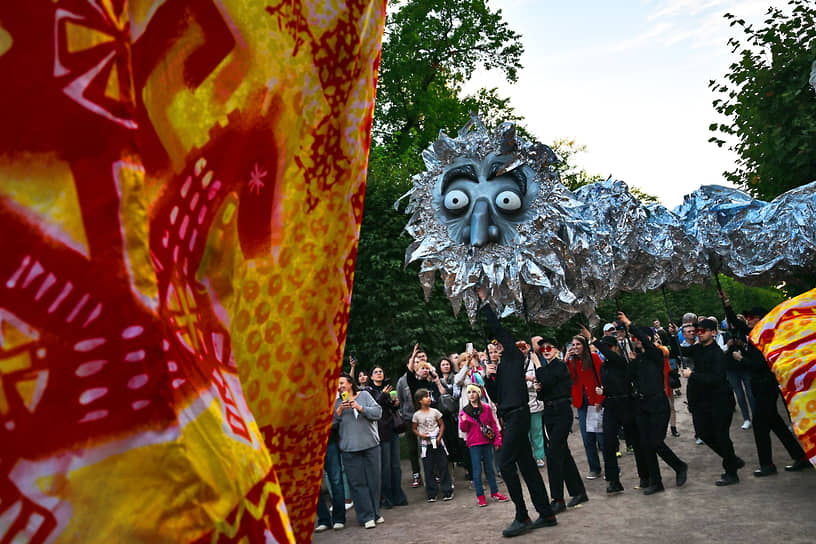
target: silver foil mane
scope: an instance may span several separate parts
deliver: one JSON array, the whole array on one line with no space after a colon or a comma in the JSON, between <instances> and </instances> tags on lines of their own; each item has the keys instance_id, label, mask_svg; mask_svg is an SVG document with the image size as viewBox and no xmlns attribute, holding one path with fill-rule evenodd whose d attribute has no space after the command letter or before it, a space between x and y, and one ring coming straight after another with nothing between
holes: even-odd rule
<instances>
[{"instance_id":1,"label":"silver foil mane","mask_svg":"<svg viewBox=\"0 0 816 544\"><path fill-rule=\"evenodd\" d=\"M453 139L443 134L422 153L427 170L414 176L406 213L412 214L405 229L414 239L406 251L406 265L421 259L419 277L427 299L438 272L456 314L463 303L472 322L479 303L473 286L485 284L491 301L503 316L514 313L541 324L558 325L577 313L584 313L593 324L597 324L596 306L620 292L641 292L665 287L676 288L708 282L714 270L757 284L782 279L795 272L811 269L816 257L816 182L794 189L768 203L754 199L742 191L715 185L704 186L684 198L684 203L672 211L659 204L644 204L631 194L623 181L607 180L585 186L573 192L561 184L556 168L559 159L549 147L517 136L513 123L504 123L490 132L476 116ZM529 219L514 225L513 244L462 242L452 238L439 209L439 189L445 172L463 156L476 162L498 154L507 157L502 173L524 166L539 189L529 203Z\"/></svg>"}]
</instances>

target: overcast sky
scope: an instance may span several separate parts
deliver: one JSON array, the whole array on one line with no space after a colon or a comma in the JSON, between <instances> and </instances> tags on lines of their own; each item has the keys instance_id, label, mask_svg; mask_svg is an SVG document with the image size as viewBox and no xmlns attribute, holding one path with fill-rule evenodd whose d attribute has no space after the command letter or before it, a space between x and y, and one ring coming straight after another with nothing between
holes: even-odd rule
<instances>
[{"instance_id":1,"label":"overcast sky","mask_svg":"<svg viewBox=\"0 0 816 544\"><path fill-rule=\"evenodd\" d=\"M702 0L625 0L620 2L577 0L572 2L532 0L488 0L493 9L500 8L511 28L522 34L525 51L518 83L511 85L501 80L501 74L477 74L471 86L499 87L501 96L510 97L512 104L538 139L547 144L558 138L572 138L589 149L575 160L591 174L611 175L656 196L670 209L682 203L683 196L706 184L726 184L721 172L733 168L733 154L709 142L708 124L720 120L711 104L715 96L708 87L709 79L722 79L734 59L726 42L730 36L739 36L722 16L726 11L750 21L760 21L773 0L752 1Z\"/></svg>"}]
</instances>

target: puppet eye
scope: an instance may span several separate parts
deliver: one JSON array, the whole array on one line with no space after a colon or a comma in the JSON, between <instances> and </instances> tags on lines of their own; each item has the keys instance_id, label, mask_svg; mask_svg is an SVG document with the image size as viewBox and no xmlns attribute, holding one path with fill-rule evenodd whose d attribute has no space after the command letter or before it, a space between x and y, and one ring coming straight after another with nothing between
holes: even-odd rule
<instances>
[{"instance_id":1,"label":"puppet eye","mask_svg":"<svg viewBox=\"0 0 816 544\"><path fill-rule=\"evenodd\" d=\"M444 205L447 210L454 211L460 211L467 207L469 203L469 199L466 193L458 189L454 189L446 194L444 202Z\"/></svg>"},{"instance_id":2,"label":"puppet eye","mask_svg":"<svg viewBox=\"0 0 816 544\"><path fill-rule=\"evenodd\" d=\"M503 191L497 195L495 201L496 205L500 210L510 212L519 210L523 204L520 197L517 193L508 190L509 191Z\"/></svg>"}]
</instances>

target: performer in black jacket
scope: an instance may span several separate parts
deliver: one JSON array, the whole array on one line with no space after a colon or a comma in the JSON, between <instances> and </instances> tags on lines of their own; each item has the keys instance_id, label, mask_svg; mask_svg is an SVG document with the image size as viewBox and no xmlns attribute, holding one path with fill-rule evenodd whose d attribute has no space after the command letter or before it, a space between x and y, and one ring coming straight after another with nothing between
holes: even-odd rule
<instances>
[{"instance_id":1,"label":"performer in black jacket","mask_svg":"<svg viewBox=\"0 0 816 544\"><path fill-rule=\"evenodd\" d=\"M558 356L557 341L547 338L542 338L538 342L543 363L539 359L533 360L536 366L535 375L540 387L538 398L544 403L543 420L549 440L546 451L548 475L552 500L551 506L555 514L566 510L564 499L564 483L572 497L569 506L576 506L587 499L586 489L568 446L568 438L574 418L571 403L571 381L569 371L565 363Z\"/></svg>"},{"instance_id":2,"label":"performer in black jacket","mask_svg":"<svg viewBox=\"0 0 816 544\"><path fill-rule=\"evenodd\" d=\"M735 454L733 444L730 438L730 426L735 405L734 395L726 378L726 365L725 354L714 340L718 324L712 319L705 319L697 324L697 343L690 346L682 346L681 351L684 356L691 357L694 363L694 370L683 368L682 375L688 379L687 394L689 408L692 414L694 426L703 442L723 459L723 467L725 471L715 483L719 486L731 485L739 482L737 470L743 467L745 462Z\"/></svg>"},{"instance_id":3,"label":"performer in black jacket","mask_svg":"<svg viewBox=\"0 0 816 544\"><path fill-rule=\"evenodd\" d=\"M517 536L535 528L557 525L557 520L550 506L547 491L535 461L528 437L530 426L529 398L525 378L524 357L509 334L503 328L489 304L483 302L482 308L492 333L504 348L501 361L498 365L488 363L485 384L489 394L497 406L497 414L501 419L504 433L499 462L501 473L516 509L515 520L501 533L506 537ZM531 523L524 499L516 465L525 481L535 508L541 516ZM485 302L487 295L485 288L479 288L478 295Z\"/></svg>"},{"instance_id":4,"label":"performer in black jacket","mask_svg":"<svg viewBox=\"0 0 816 544\"><path fill-rule=\"evenodd\" d=\"M732 340L728 353L739 364L743 365L750 373L752 390L756 403L753 419L753 430L760 466L753 474L758 477L762 477L774 474L778 471L773 463L770 432L774 432L794 461L784 468L788 471L796 471L812 467L800 443L784 422L777 409L777 403L780 393L776 377L770 368L762 353L748 341L748 334L764 315L766 311L756 307L744 312L745 321L738 319L730 305L730 301L723 291L718 290L724 305Z\"/></svg>"},{"instance_id":5,"label":"performer in black jacket","mask_svg":"<svg viewBox=\"0 0 816 544\"><path fill-rule=\"evenodd\" d=\"M640 432L640 445L648 468L649 486L644 491L644 496L664 491L657 455L659 455L676 472L676 486L681 486L686 482L688 466L664 443L670 416L670 408L665 389L664 360L663 354L653 342L651 329L639 326L633 326L625 314L619 311L618 318L627 328L631 334L636 356L630 367L630 373L634 393L638 401L637 421Z\"/></svg>"},{"instance_id":6,"label":"performer in black jacket","mask_svg":"<svg viewBox=\"0 0 816 544\"><path fill-rule=\"evenodd\" d=\"M619 477L620 472L616 454L619 446L618 437L619 429L623 429L626 444L633 447L638 475L640 480L640 486L643 490L649 486L649 476L648 467L640 443L639 431L636 421L638 403L633 395L628 363L622 352L618 340L613 336L605 336L601 339L592 341L590 331L581 325L581 334L599 350L605 359L600 371L600 378L602 386L596 389L596 393L604 396L603 407L604 407L603 422L605 474L608 482L607 493L616 493L624 490Z\"/></svg>"}]
</instances>

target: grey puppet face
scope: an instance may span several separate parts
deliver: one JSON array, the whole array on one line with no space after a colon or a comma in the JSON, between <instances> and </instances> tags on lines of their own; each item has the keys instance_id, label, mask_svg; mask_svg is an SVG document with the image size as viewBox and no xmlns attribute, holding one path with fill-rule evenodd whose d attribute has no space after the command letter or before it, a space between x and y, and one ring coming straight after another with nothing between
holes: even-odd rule
<instances>
[{"instance_id":1,"label":"grey puppet face","mask_svg":"<svg viewBox=\"0 0 816 544\"><path fill-rule=\"evenodd\" d=\"M506 172L503 168L513 160L513 156L491 153L481 161L468 158L461 158L446 168L439 178L433 191L433 206L438 219L447 227L449 236L458 243L480 247L490 243L511 244L517 236L516 225L531 219L532 215L531 205L538 192L538 183L534 181L535 174L530 167L523 165Z\"/></svg>"}]
</instances>

